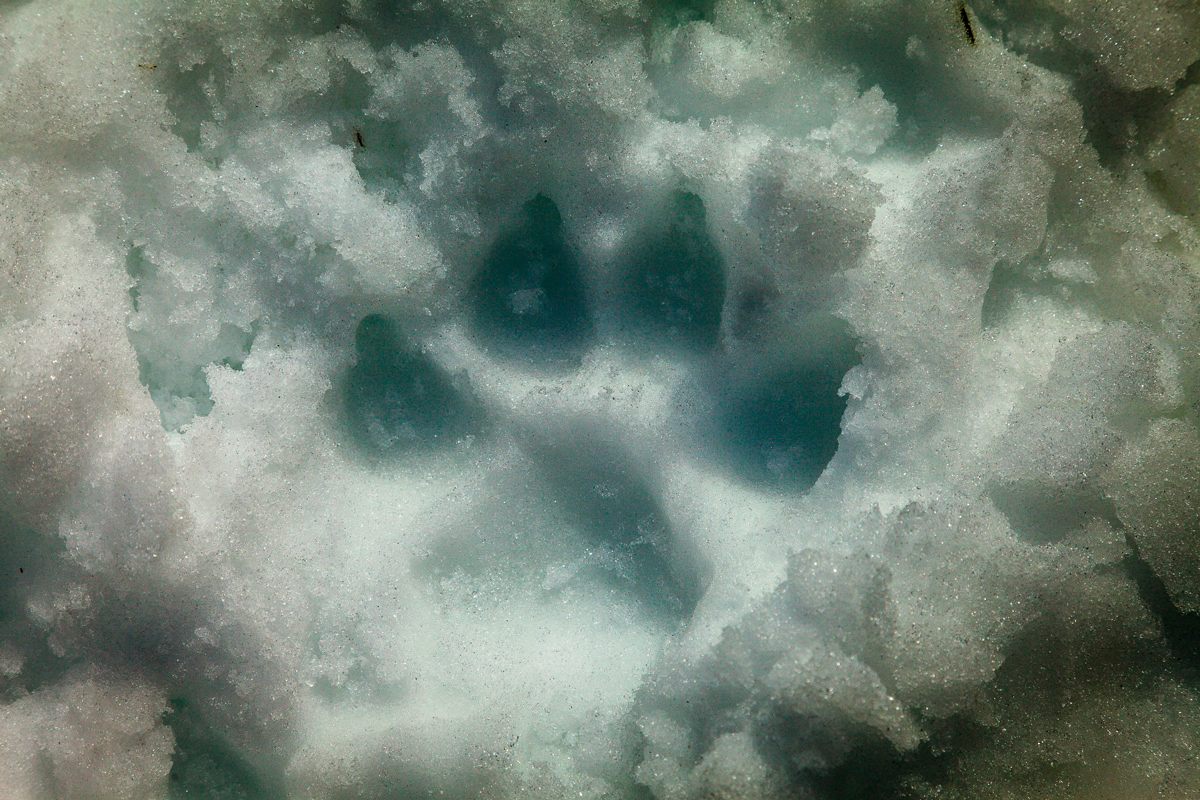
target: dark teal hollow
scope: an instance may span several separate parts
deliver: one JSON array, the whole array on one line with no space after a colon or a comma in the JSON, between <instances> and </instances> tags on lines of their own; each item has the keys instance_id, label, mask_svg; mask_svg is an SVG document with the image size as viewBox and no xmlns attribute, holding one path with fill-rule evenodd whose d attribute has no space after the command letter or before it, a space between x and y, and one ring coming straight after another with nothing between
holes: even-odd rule
<instances>
[{"instance_id":1,"label":"dark teal hollow","mask_svg":"<svg viewBox=\"0 0 1200 800\"><path fill-rule=\"evenodd\" d=\"M540 194L525 203L518 226L498 240L472 284L469 292L474 311L474 330L487 347L503 356L553 363L578 363L594 331L584 284L575 255L564 240L561 215L553 201Z\"/></svg>"},{"instance_id":2,"label":"dark teal hollow","mask_svg":"<svg viewBox=\"0 0 1200 800\"><path fill-rule=\"evenodd\" d=\"M422 351L406 342L395 323L382 315L372 314L361 320L355 332L356 363L349 370L344 383L345 413L352 438L369 455L383 457L456 444L465 437L482 433L486 427L485 415L464 379L457 380Z\"/></svg>"},{"instance_id":3,"label":"dark teal hollow","mask_svg":"<svg viewBox=\"0 0 1200 800\"><path fill-rule=\"evenodd\" d=\"M820 360L747 369L725 362L718 366L719 374L709 382L711 421L703 426L710 456L733 475L750 484L787 491L805 491L817 481L837 451L847 399L838 393L845 373L861 361L856 341L845 333L840 344Z\"/></svg>"},{"instance_id":4,"label":"dark teal hollow","mask_svg":"<svg viewBox=\"0 0 1200 800\"><path fill-rule=\"evenodd\" d=\"M626 327L638 333L666 339L668 343L701 350L710 349L718 343L725 296L725 277L721 257L708 232L704 204L697 195L681 191L673 198L665 225L661 229L646 233L630 249L626 256L629 266L624 283L623 307L626 313Z\"/></svg>"}]
</instances>

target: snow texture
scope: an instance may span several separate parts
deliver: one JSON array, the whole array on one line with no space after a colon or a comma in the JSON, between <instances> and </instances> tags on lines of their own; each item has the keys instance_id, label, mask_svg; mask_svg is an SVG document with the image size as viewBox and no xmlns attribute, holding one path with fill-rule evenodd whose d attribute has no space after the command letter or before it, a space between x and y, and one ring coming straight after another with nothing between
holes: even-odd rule
<instances>
[{"instance_id":1,"label":"snow texture","mask_svg":"<svg viewBox=\"0 0 1200 800\"><path fill-rule=\"evenodd\" d=\"M0 2L0 795L15 800L185 798L327 800L440 797L702 800L1200 797L1200 6L1186 0L11 0Z\"/></svg>"}]
</instances>

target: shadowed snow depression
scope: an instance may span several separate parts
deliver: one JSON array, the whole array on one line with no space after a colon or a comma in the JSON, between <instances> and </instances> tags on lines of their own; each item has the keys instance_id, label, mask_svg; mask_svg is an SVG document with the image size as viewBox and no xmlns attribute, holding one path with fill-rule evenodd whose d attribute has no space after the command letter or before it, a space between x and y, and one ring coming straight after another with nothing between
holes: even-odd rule
<instances>
[{"instance_id":1,"label":"shadowed snow depression","mask_svg":"<svg viewBox=\"0 0 1200 800\"><path fill-rule=\"evenodd\" d=\"M1189 0L260 0L0 0L0 796L16 800L265 799L907 800L1200 798L1200 6Z\"/></svg>"}]
</instances>

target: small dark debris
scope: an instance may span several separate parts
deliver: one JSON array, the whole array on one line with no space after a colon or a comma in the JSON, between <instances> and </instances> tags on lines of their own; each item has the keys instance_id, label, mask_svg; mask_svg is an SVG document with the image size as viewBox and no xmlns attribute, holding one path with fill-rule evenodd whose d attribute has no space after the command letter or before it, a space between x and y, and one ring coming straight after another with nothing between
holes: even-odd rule
<instances>
[{"instance_id":1,"label":"small dark debris","mask_svg":"<svg viewBox=\"0 0 1200 800\"><path fill-rule=\"evenodd\" d=\"M157 64L137 63L138 68L147 71L151 71L156 70L158 65Z\"/></svg>"},{"instance_id":2,"label":"small dark debris","mask_svg":"<svg viewBox=\"0 0 1200 800\"><path fill-rule=\"evenodd\" d=\"M360 130L354 129L355 137L358 147L365 149L365 143L364 139Z\"/></svg>"},{"instance_id":3,"label":"small dark debris","mask_svg":"<svg viewBox=\"0 0 1200 800\"><path fill-rule=\"evenodd\" d=\"M23 574L24 572L23 568L19 567L19 574Z\"/></svg>"},{"instance_id":4,"label":"small dark debris","mask_svg":"<svg viewBox=\"0 0 1200 800\"><path fill-rule=\"evenodd\" d=\"M965 3L959 1L958 6L959 16L966 36L971 46L977 46L977 39Z\"/></svg>"}]
</instances>

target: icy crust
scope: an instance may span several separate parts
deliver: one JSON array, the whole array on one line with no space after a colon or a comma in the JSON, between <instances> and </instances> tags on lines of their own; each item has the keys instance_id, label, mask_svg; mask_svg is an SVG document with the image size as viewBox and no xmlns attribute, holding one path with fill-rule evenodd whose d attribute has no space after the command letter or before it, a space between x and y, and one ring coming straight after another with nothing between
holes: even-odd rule
<instances>
[{"instance_id":1,"label":"icy crust","mask_svg":"<svg viewBox=\"0 0 1200 800\"><path fill-rule=\"evenodd\" d=\"M0 8L0 786L12 798L349 797L744 798L1197 797L1200 459L1196 206L1198 14L1191 3L978 2L451 2L75 3L32 0Z\"/></svg>"},{"instance_id":2,"label":"icy crust","mask_svg":"<svg viewBox=\"0 0 1200 800\"><path fill-rule=\"evenodd\" d=\"M39 691L5 705L0 713L0 728L6 747L0 759L0 775L9 794L14 797L38 797L48 791L65 797L134 799L161 795L170 769L174 738L171 730L161 722L166 703L161 690L137 681L107 679L99 675L68 676L52 689Z\"/></svg>"},{"instance_id":3,"label":"icy crust","mask_svg":"<svg viewBox=\"0 0 1200 800\"><path fill-rule=\"evenodd\" d=\"M1200 20L1200 14L1194 4L1183 0L1146 4L1131 0L1103 3L1091 3L1080 0L1035 0L1031 2L1007 2L1002 0L981 5L986 11L1010 18L1021 32L1018 39L1033 38L1037 46L1046 47L1055 39L1058 46L1075 47L1084 52L1106 71L1117 85L1130 90L1156 88L1171 89L1200 55L1200 44L1190 35Z\"/></svg>"}]
</instances>

